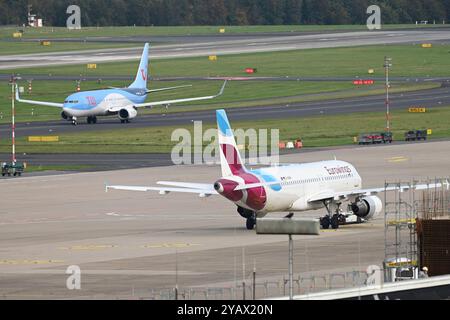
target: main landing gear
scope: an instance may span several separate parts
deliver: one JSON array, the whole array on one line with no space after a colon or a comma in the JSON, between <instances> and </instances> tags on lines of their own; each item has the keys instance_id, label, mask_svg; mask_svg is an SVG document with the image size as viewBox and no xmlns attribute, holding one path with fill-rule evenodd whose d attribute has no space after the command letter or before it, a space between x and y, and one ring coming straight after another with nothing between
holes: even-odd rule
<instances>
[{"instance_id":1,"label":"main landing gear","mask_svg":"<svg viewBox=\"0 0 450 320\"><path fill-rule=\"evenodd\" d=\"M87 123L90 124L96 124L97 122L97 117L95 116L89 116L91 117L87 117Z\"/></svg>"},{"instance_id":2,"label":"main landing gear","mask_svg":"<svg viewBox=\"0 0 450 320\"><path fill-rule=\"evenodd\" d=\"M346 220L346 218L342 213L341 208L340 210L341 203L338 203L334 201L324 201L324 204L327 210L328 215L320 219L321 228L326 230L330 228L330 227L335 230L339 229L340 224L345 224Z\"/></svg>"},{"instance_id":3,"label":"main landing gear","mask_svg":"<svg viewBox=\"0 0 450 320\"><path fill-rule=\"evenodd\" d=\"M256 225L256 215L252 216L254 217L249 218L246 220L246 224L247 230L254 230L254 229Z\"/></svg>"},{"instance_id":4,"label":"main landing gear","mask_svg":"<svg viewBox=\"0 0 450 320\"><path fill-rule=\"evenodd\" d=\"M122 120L121 118L121 122L122 124L126 124L130 123L130 120Z\"/></svg>"},{"instance_id":5,"label":"main landing gear","mask_svg":"<svg viewBox=\"0 0 450 320\"><path fill-rule=\"evenodd\" d=\"M254 229L256 225L256 213L250 210L242 208L243 207L238 207L237 211L242 217L246 219L246 228L249 230L254 230Z\"/></svg>"}]
</instances>

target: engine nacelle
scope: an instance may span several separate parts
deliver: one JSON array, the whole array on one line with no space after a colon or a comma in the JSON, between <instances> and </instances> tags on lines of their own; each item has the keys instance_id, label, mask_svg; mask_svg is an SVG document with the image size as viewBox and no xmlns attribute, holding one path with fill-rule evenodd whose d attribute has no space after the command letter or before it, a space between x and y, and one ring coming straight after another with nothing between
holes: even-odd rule
<instances>
[{"instance_id":1,"label":"engine nacelle","mask_svg":"<svg viewBox=\"0 0 450 320\"><path fill-rule=\"evenodd\" d=\"M380 214L383 208L383 205L381 199L375 196L368 196L370 197L365 197L356 202L351 205L352 210L355 215L361 218L368 220L372 219Z\"/></svg>"},{"instance_id":2,"label":"engine nacelle","mask_svg":"<svg viewBox=\"0 0 450 320\"><path fill-rule=\"evenodd\" d=\"M137 114L137 110L133 108L128 108L130 109L121 109L118 114L120 120L130 120L136 118Z\"/></svg>"},{"instance_id":3,"label":"engine nacelle","mask_svg":"<svg viewBox=\"0 0 450 320\"><path fill-rule=\"evenodd\" d=\"M64 110L61 114L62 119L67 120L71 117L69 116Z\"/></svg>"}]
</instances>

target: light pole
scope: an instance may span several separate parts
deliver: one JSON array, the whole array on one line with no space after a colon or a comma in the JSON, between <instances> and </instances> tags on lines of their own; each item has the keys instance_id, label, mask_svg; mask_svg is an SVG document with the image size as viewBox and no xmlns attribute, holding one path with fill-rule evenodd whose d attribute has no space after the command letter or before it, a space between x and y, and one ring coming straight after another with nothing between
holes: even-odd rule
<instances>
[{"instance_id":1,"label":"light pole","mask_svg":"<svg viewBox=\"0 0 450 320\"><path fill-rule=\"evenodd\" d=\"M12 111L11 109L12 117L12 128L11 126L12 132L12 136L11 134L12 142L12 164L14 167L17 161L16 159L15 140L15 93L16 89L15 87L16 83L16 79L14 77L11 82L11 103Z\"/></svg>"},{"instance_id":2,"label":"light pole","mask_svg":"<svg viewBox=\"0 0 450 320\"><path fill-rule=\"evenodd\" d=\"M392 58L385 56L384 64L386 79L386 119L387 123L386 130L388 132L390 132L391 128L390 109L390 100L389 93L390 85L389 76L389 72L392 66Z\"/></svg>"},{"instance_id":3,"label":"light pole","mask_svg":"<svg viewBox=\"0 0 450 320\"><path fill-rule=\"evenodd\" d=\"M274 218L266 218L262 219L258 219L256 226L256 232L260 235L289 235L289 256L288 260L289 268L289 300L294 300L293 280L294 258L293 260L294 250L293 235L320 235L319 219L309 219L287 218L282 219Z\"/></svg>"}]
</instances>

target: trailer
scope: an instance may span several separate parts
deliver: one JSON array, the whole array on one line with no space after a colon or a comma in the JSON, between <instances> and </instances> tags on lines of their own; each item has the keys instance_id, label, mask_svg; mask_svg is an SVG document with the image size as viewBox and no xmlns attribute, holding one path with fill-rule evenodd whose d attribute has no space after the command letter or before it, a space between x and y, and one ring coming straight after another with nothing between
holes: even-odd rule
<instances>
[{"instance_id":1,"label":"trailer","mask_svg":"<svg viewBox=\"0 0 450 320\"><path fill-rule=\"evenodd\" d=\"M358 141L359 145L363 145L380 144L392 143L393 141L393 136L392 132L375 132L377 133L361 134L359 137Z\"/></svg>"},{"instance_id":2,"label":"trailer","mask_svg":"<svg viewBox=\"0 0 450 320\"><path fill-rule=\"evenodd\" d=\"M428 131L426 130L412 130L405 133L405 141L409 142L410 141L419 141L423 140L426 141L428 137Z\"/></svg>"},{"instance_id":3,"label":"trailer","mask_svg":"<svg viewBox=\"0 0 450 320\"><path fill-rule=\"evenodd\" d=\"M21 175L25 172L26 166L26 164L24 163L2 163L1 169L1 173L3 177L8 176L15 176L13 177L19 176L23 176Z\"/></svg>"}]
</instances>

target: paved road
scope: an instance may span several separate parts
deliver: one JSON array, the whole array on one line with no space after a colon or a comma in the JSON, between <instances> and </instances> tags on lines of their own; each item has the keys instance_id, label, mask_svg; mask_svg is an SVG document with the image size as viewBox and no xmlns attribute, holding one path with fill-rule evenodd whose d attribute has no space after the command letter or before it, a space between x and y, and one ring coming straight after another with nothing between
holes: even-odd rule
<instances>
[{"instance_id":1,"label":"paved road","mask_svg":"<svg viewBox=\"0 0 450 320\"><path fill-rule=\"evenodd\" d=\"M205 81L231 79L237 81L287 81L326 82L352 82L350 81L361 79L360 77L312 77L296 76L274 77L188 77L182 76L178 77L174 76L172 77L155 77L148 79L151 81ZM65 81L72 81L81 80L79 76L32 74L15 74L18 80ZM393 82L419 83L428 82L450 82L450 77L392 77L389 79ZM105 81L132 81L135 79L130 76L112 76L108 75L104 76L100 75L96 76L83 76L81 78L82 81L96 81L100 80ZM4 73L0 75L0 81L11 81L11 74L7 73ZM363 79L373 80L377 82L385 82L385 77L374 77L368 76Z\"/></svg>"},{"instance_id":2,"label":"paved road","mask_svg":"<svg viewBox=\"0 0 450 320\"><path fill-rule=\"evenodd\" d=\"M211 37L203 42L199 42L163 45L153 47L151 53L151 59L178 58L204 56L215 54L234 54L294 50L318 48L332 48L353 46L394 44L432 42L450 42L450 30L406 30L404 31L383 31L371 32L367 31L336 33L328 33L288 36L274 35L248 37L244 39L224 40L219 37ZM140 58L142 47L123 49L106 49L83 51L72 53L59 52L55 53L33 54L0 56L0 70L56 65L65 65L133 60Z\"/></svg>"},{"instance_id":3,"label":"paved road","mask_svg":"<svg viewBox=\"0 0 450 320\"><path fill-rule=\"evenodd\" d=\"M204 199L189 195L173 194L162 196L157 193L104 192L104 183L135 185L152 185L158 180L208 182L213 183L220 173L218 166L185 166L179 167L153 168L44 177L30 177L14 180L0 180L3 202L0 208L0 296L4 299L71 299L160 298L159 291L165 289L172 292L177 278L180 290L190 288L199 290L193 298L205 299L203 288L233 288L242 281L243 256L247 267L245 274L251 284L251 273L255 264L257 269L258 298L264 297L264 283L271 281L268 296L281 296L283 287L273 286L287 276L288 256L287 238L283 236L259 236L244 229L244 221L236 212L235 206L220 197ZM385 181L407 181L429 177L444 177L449 175L450 142L373 147L371 148L331 150L286 156L282 160L287 163L325 160L334 157L354 163L364 179L364 187L384 186ZM369 265L381 265L384 258L384 220L382 216L365 225L346 226L337 231L322 231L320 236L296 236L294 274L303 277L339 274L355 271L365 272ZM71 265L81 266L82 290L67 291L65 270ZM301 283L301 292L312 290L313 284L307 281ZM209 298L230 299L230 291L225 291L225 296L216 296L211 291ZM302 214L308 217L320 217L324 210ZM332 280L335 288L344 284L340 278ZM317 287L323 287L323 278L317 278ZM346 285L354 284L351 272ZM236 298L241 298L242 289L237 291Z\"/></svg>"},{"instance_id":4,"label":"paved road","mask_svg":"<svg viewBox=\"0 0 450 320\"><path fill-rule=\"evenodd\" d=\"M277 105L260 107L230 108L228 112L231 121L248 121L270 119L279 119L326 115L348 114L354 112L374 112L385 111L385 95L374 96L313 102L295 103L288 105ZM191 126L193 121L202 121L206 123L215 123L215 115L214 111L200 111L196 112L190 112L170 113L165 115L155 114L138 116L135 121L126 125L120 124L115 117L100 118L98 125L89 125L82 123L76 127L65 121L54 121L42 123L18 123L17 128L17 136L43 135L54 134L52 135L80 132L95 132L127 128L142 128L154 126L178 126L182 127ZM422 106L430 108L450 105L450 88L446 87L436 89L412 92L401 94L392 94L391 110L399 110L408 108L412 106ZM0 125L0 137L8 136L10 132L10 125Z\"/></svg>"}]
</instances>

